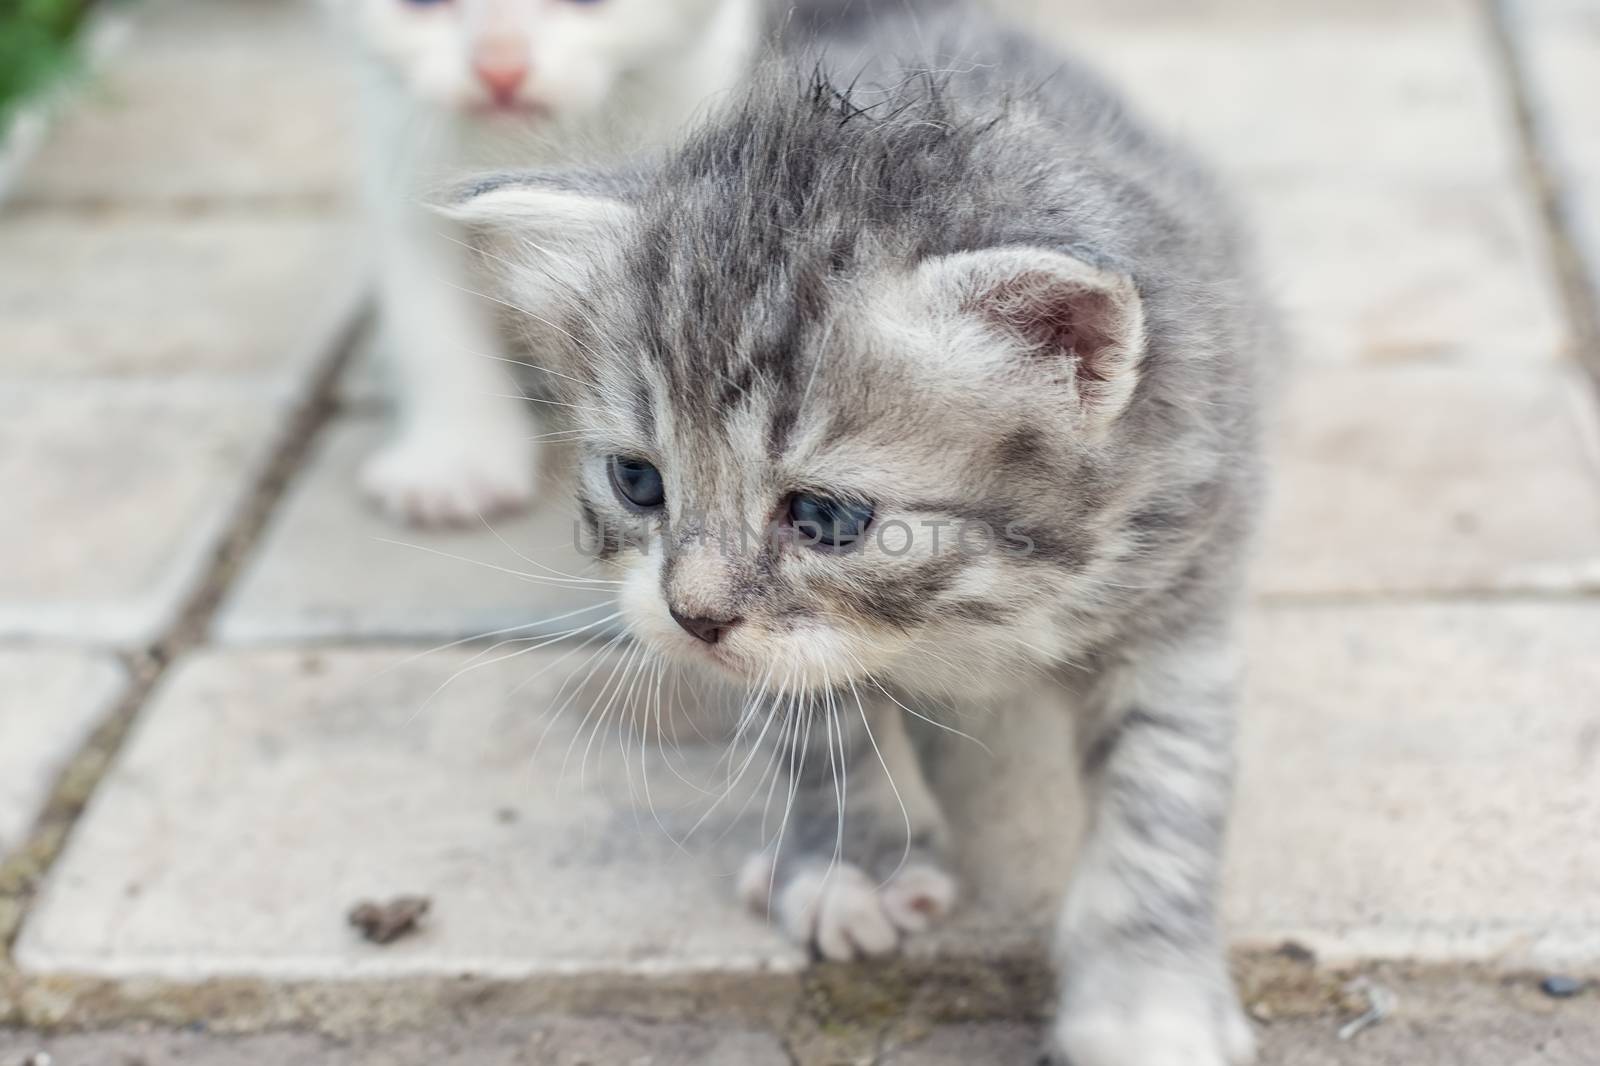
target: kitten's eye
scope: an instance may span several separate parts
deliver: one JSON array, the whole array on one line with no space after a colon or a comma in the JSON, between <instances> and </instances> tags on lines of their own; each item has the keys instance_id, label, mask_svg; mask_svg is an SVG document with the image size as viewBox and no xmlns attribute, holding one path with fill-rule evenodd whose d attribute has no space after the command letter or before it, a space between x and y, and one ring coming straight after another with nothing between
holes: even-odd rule
<instances>
[{"instance_id":1,"label":"kitten's eye","mask_svg":"<svg viewBox=\"0 0 1600 1066\"><path fill-rule=\"evenodd\" d=\"M790 521L806 544L831 548L849 547L860 539L872 519L874 512L872 505L860 501L835 499L809 494L797 494L791 498L788 511Z\"/></svg>"},{"instance_id":2,"label":"kitten's eye","mask_svg":"<svg viewBox=\"0 0 1600 1066\"><path fill-rule=\"evenodd\" d=\"M615 489L625 502L640 510L658 509L664 505L664 485L661 473L654 465L645 460L621 456L611 456L608 462L611 480Z\"/></svg>"}]
</instances>

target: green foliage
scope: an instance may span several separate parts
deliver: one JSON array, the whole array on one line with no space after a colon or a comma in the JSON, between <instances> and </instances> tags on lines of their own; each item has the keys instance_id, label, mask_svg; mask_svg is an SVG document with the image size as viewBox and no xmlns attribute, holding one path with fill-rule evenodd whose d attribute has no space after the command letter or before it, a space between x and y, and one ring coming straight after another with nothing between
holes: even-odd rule
<instances>
[{"instance_id":1,"label":"green foliage","mask_svg":"<svg viewBox=\"0 0 1600 1066\"><path fill-rule=\"evenodd\" d=\"M90 0L0 0L0 125L4 124L10 112L22 99L44 87L70 69L74 61L72 39Z\"/></svg>"}]
</instances>

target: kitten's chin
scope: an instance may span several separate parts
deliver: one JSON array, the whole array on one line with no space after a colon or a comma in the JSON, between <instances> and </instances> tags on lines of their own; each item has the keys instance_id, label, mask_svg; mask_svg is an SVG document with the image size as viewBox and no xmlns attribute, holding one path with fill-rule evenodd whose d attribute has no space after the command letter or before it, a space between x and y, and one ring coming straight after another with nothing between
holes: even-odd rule
<instances>
[{"instance_id":1,"label":"kitten's chin","mask_svg":"<svg viewBox=\"0 0 1600 1066\"><path fill-rule=\"evenodd\" d=\"M483 100L475 100L465 106L464 110L476 120L489 123L540 124L550 121L554 116L553 110L547 105L538 101L519 101L503 102Z\"/></svg>"},{"instance_id":2,"label":"kitten's chin","mask_svg":"<svg viewBox=\"0 0 1600 1066\"><path fill-rule=\"evenodd\" d=\"M722 681L743 685L758 684L769 667L748 651L741 652L726 644L709 644L691 639L656 640L651 642L674 660Z\"/></svg>"},{"instance_id":3,"label":"kitten's chin","mask_svg":"<svg viewBox=\"0 0 1600 1066\"><path fill-rule=\"evenodd\" d=\"M861 680L863 673L851 664L823 662L786 648L741 647L738 639L710 644L690 638L679 640L675 635L644 637L645 642L675 662L720 681L743 687L761 686L798 692L827 690Z\"/></svg>"},{"instance_id":4,"label":"kitten's chin","mask_svg":"<svg viewBox=\"0 0 1600 1066\"><path fill-rule=\"evenodd\" d=\"M731 652L723 646L706 644L699 642L676 642L670 652L676 660L713 673L724 679L742 682L753 680L751 667L746 658Z\"/></svg>"}]
</instances>

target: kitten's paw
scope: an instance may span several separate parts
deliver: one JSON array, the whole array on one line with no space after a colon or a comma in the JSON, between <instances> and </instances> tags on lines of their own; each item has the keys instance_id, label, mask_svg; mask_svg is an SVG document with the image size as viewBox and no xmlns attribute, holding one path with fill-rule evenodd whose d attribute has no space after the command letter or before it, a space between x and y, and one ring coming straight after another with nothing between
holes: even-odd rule
<instances>
[{"instance_id":1,"label":"kitten's paw","mask_svg":"<svg viewBox=\"0 0 1600 1066\"><path fill-rule=\"evenodd\" d=\"M814 946L823 958L840 961L891 953L906 935L925 931L951 911L958 896L956 881L940 868L924 862L908 865L881 884L852 864L802 863L786 870L774 884L771 859L760 854L749 860L740 878L740 895L753 910L765 914L770 900L771 915L791 938Z\"/></svg>"},{"instance_id":2,"label":"kitten's paw","mask_svg":"<svg viewBox=\"0 0 1600 1066\"><path fill-rule=\"evenodd\" d=\"M1219 996L1203 985L1190 990L1175 990L1170 982L1155 980L1139 992L1137 1002L1119 1005L1100 1000L1086 1008L1075 1008L1069 1000L1052 1028L1050 1049L1043 1061L1053 1066L1244 1066L1255 1059L1255 1037L1229 990Z\"/></svg>"},{"instance_id":3,"label":"kitten's paw","mask_svg":"<svg viewBox=\"0 0 1600 1066\"><path fill-rule=\"evenodd\" d=\"M408 432L368 459L360 477L363 489L392 519L420 525L463 525L524 508L533 496L535 476L533 453L520 430L485 435L479 430L464 429L459 433L442 430Z\"/></svg>"}]
</instances>

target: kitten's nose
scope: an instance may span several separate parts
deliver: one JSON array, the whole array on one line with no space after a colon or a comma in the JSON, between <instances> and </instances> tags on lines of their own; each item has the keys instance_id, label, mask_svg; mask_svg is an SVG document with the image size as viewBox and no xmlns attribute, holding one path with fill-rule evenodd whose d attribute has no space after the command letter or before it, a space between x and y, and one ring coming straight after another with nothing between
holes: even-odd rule
<instances>
[{"instance_id":1,"label":"kitten's nose","mask_svg":"<svg viewBox=\"0 0 1600 1066\"><path fill-rule=\"evenodd\" d=\"M518 90L526 79L529 71L527 40L518 35L501 33L488 35L478 41L473 51L473 68L477 77L491 92L497 103L504 105L514 101Z\"/></svg>"},{"instance_id":2,"label":"kitten's nose","mask_svg":"<svg viewBox=\"0 0 1600 1066\"><path fill-rule=\"evenodd\" d=\"M716 644L743 619L735 618L687 617L669 608L672 617L683 629L700 640L709 644Z\"/></svg>"}]
</instances>

